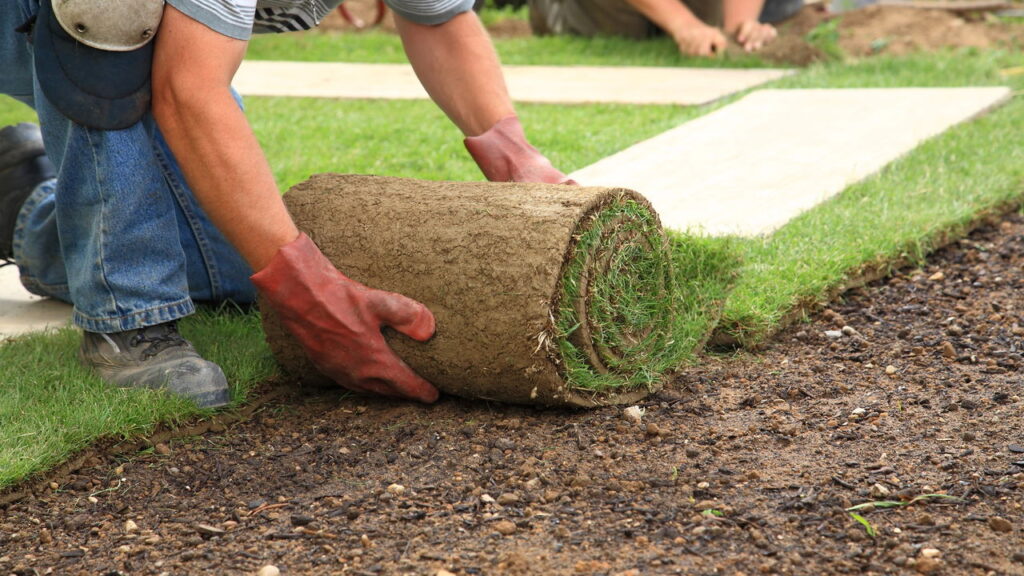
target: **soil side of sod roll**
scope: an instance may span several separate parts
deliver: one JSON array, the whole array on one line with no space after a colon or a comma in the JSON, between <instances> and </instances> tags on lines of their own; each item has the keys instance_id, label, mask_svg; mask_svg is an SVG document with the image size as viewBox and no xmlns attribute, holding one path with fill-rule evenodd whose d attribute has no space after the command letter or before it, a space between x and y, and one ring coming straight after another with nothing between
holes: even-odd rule
<instances>
[{"instance_id":1,"label":"soil side of sod roll","mask_svg":"<svg viewBox=\"0 0 1024 576\"><path fill-rule=\"evenodd\" d=\"M679 326L670 248L652 206L638 193L618 188L589 188L536 184L469 182L436 182L373 176L321 174L293 187L284 198L297 224L344 274L371 287L401 293L424 303L435 314L437 329L433 339L421 344L385 328L388 343L413 369L447 394L505 402L586 407L635 401L660 388L666 372L676 367L697 343L673 333ZM272 351L285 373L307 383L326 384L294 339L284 332L268 306L262 306L264 327Z\"/></svg>"}]
</instances>

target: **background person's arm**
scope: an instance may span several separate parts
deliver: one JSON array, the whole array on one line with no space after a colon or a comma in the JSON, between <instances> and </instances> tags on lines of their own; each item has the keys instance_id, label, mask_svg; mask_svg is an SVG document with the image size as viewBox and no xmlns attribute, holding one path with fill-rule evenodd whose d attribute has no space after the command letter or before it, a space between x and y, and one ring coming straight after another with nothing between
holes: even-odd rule
<instances>
[{"instance_id":1,"label":"background person's arm","mask_svg":"<svg viewBox=\"0 0 1024 576\"><path fill-rule=\"evenodd\" d=\"M724 30L741 46L748 52L760 50L763 46L776 38L777 32L773 25L759 22L759 17L764 5L764 0L723 0L723 8Z\"/></svg>"},{"instance_id":2,"label":"background person's arm","mask_svg":"<svg viewBox=\"0 0 1024 576\"><path fill-rule=\"evenodd\" d=\"M515 113L498 57L489 36L474 12L467 10L439 24L427 25L416 23L395 12L394 18L407 55L421 83L433 100L464 134L466 147L486 177L493 181L568 183L569 179L551 165L547 158L530 145Z\"/></svg>"},{"instance_id":3,"label":"background person's arm","mask_svg":"<svg viewBox=\"0 0 1024 576\"><path fill-rule=\"evenodd\" d=\"M720 53L727 47L727 40L720 30L701 21L680 0L627 0L629 4L659 27L674 40L682 53L689 55L707 57Z\"/></svg>"}]
</instances>

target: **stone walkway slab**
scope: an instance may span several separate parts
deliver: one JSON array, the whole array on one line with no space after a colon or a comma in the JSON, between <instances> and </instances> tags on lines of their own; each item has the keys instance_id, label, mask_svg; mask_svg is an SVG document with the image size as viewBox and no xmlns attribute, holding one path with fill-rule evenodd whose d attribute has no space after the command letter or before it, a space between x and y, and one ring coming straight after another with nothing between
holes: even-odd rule
<instances>
[{"instance_id":1,"label":"stone walkway slab","mask_svg":"<svg viewBox=\"0 0 1024 576\"><path fill-rule=\"evenodd\" d=\"M627 187L642 193L655 205L666 228L709 234L754 236L770 233L800 213L841 192L845 187L870 175L924 141L1009 99L1010 88L932 88L761 90L723 108L633 146L570 175L583 185Z\"/></svg>"},{"instance_id":2,"label":"stone walkway slab","mask_svg":"<svg viewBox=\"0 0 1024 576\"><path fill-rule=\"evenodd\" d=\"M584 67L506 66L503 70L513 101L541 103L617 103L694 105L706 103L787 75L792 71L777 69L702 69L643 67ZM244 61L232 84L243 96L265 96L380 99L424 99L429 98L409 64L377 64L267 61Z\"/></svg>"},{"instance_id":3,"label":"stone walkway slab","mask_svg":"<svg viewBox=\"0 0 1024 576\"><path fill-rule=\"evenodd\" d=\"M18 270L16 266L7 266L0 269L0 342L11 337L30 332L62 327L70 324L72 307L59 301L41 298L30 294L22 286L18 278Z\"/></svg>"}]
</instances>

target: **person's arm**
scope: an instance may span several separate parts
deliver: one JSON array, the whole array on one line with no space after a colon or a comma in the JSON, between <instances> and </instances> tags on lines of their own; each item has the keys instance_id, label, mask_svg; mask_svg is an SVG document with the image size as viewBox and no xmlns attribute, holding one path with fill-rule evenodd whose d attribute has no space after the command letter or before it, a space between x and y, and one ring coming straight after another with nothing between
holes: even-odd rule
<instances>
[{"instance_id":1,"label":"person's arm","mask_svg":"<svg viewBox=\"0 0 1024 576\"><path fill-rule=\"evenodd\" d=\"M724 30L731 36L748 52L760 50L764 45L772 41L777 35L777 31L772 25L759 22L759 17L764 5L764 0L723 0Z\"/></svg>"},{"instance_id":2,"label":"person's arm","mask_svg":"<svg viewBox=\"0 0 1024 576\"><path fill-rule=\"evenodd\" d=\"M660 28L674 40L682 53L690 55L706 57L721 53L727 47L727 40L720 30L706 24L699 19L679 0L626 0L629 4Z\"/></svg>"},{"instance_id":3,"label":"person's arm","mask_svg":"<svg viewBox=\"0 0 1024 576\"><path fill-rule=\"evenodd\" d=\"M152 74L153 94L153 113L198 200L218 227L238 250L254 270L261 270L280 248L298 237L298 231L287 212L266 159L244 115L231 94L230 83L245 53L247 42L219 34L168 5L156 41Z\"/></svg>"},{"instance_id":4,"label":"person's arm","mask_svg":"<svg viewBox=\"0 0 1024 576\"><path fill-rule=\"evenodd\" d=\"M492 181L509 181L559 183L571 183L565 175L553 167L546 157L529 144L512 104L497 55L488 35L474 12L467 10L442 23L433 25L418 24L395 12L394 19L408 57L420 81L433 100L466 136L465 145L485 176Z\"/></svg>"},{"instance_id":5,"label":"person's arm","mask_svg":"<svg viewBox=\"0 0 1024 576\"><path fill-rule=\"evenodd\" d=\"M420 342L429 339L434 331L434 316L422 304L398 294L371 289L342 275L307 236L300 234L286 209L264 155L246 119L230 93L230 82L245 53L246 42L220 34L167 4L155 46L152 73L152 111L195 196L212 220L256 272L251 279L283 324L300 343L317 369L343 386L353 390L433 402L439 392L398 358L383 339L382 326L389 326Z\"/></svg>"}]
</instances>

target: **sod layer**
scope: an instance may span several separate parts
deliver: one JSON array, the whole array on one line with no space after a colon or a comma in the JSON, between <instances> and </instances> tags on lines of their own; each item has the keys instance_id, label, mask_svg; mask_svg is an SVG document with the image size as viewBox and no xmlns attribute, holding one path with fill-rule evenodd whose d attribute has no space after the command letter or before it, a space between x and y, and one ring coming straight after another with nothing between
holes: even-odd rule
<instances>
[{"instance_id":1,"label":"sod layer","mask_svg":"<svg viewBox=\"0 0 1024 576\"><path fill-rule=\"evenodd\" d=\"M643 197L626 189L469 182L437 182L367 176L319 175L292 188L285 200L300 228L308 234L335 265L351 278L377 288L402 293L427 304L437 319L436 336L424 345L386 329L390 344L410 366L444 392L460 396L519 403L585 406L632 402L661 387L665 373L677 367L699 342L676 331L687 330L688 316L677 312L678 292L672 254L655 212ZM284 371L304 382L325 383L297 344L283 329L265 305L262 317L270 346Z\"/></svg>"}]
</instances>

